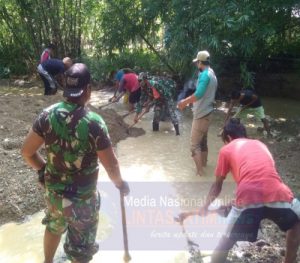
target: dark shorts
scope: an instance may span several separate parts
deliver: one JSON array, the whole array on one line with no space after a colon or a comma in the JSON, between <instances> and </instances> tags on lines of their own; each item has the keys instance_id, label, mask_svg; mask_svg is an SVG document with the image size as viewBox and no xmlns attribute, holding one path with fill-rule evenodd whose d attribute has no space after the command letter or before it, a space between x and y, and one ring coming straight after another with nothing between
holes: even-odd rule
<instances>
[{"instance_id":1,"label":"dark shorts","mask_svg":"<svg viewBox=\"0 0 300 263\"><path fill-rule=\"evenodd\" d=\"M135 91L130 93L129 98L129 103L134 104L138 102L139 102L141 94L141 90L140 88Z\"/></svg>"},{"instance_id":2,"label":"dark shorts","mask_svg":"<svg viewBox=\"0 0 300 263\"><path fill-rule=\"evenodd\" d=\"M297 199L293 199L297 202L295 206L291 204L285 203L275 203L280 205L272 206L263 206L251 208L245 208L241 209L233 207L228 217L228 227L226 235L232 240L237 241L247 241L252 242L256 241L258 232L260 226L260 222L264 219L268 219L272 221L277 224L280 229L285 232L293 227L299 220L300 210L299 212L300 203ZM283 204L282 206L279 204Z\"/></svg>"}]
</instances>

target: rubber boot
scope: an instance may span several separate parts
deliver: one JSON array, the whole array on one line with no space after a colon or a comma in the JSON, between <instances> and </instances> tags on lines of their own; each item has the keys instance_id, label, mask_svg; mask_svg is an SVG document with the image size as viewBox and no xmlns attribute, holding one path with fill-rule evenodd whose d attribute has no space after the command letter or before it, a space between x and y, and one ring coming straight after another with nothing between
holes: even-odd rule
<instances>
[{"instance_id":1,"label":"rubber boot","mask_svg":"<svg viewBox=\"0 0 300 263\"><path fill-rule=\"evenodd\" d=\"M159 131L159 123L158 122L154 122L152 123L153 127L153 131Z\"/></svg>"},{"instance_id":2,"label":"rubber boot","mask_svg":"<svg viewBox=\"0 0 300 263\"><path fill-rule=\"evenodd\" d=\"M179 129L179 125L178 124L174 124L174 127L176 132L176 136L180 135Z\"/></svg>"}]
</instances>

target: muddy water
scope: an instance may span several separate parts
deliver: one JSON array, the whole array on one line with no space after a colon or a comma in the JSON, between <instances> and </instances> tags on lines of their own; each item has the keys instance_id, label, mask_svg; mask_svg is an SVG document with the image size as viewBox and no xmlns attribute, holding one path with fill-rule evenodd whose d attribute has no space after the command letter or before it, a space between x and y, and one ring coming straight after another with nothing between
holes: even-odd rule
<instances>
[{"instance_id":1,"label":"muddy water","mask_svg":"<svg viewBox=\"0 0 300 263\"><path fill-rule=\"evenodd\" d=\"M213 179L213 173L218 151L222 145L220 138L217 136L222 120L215 117L210 128L209 137L209 160L203 177L195 176L195 168L188 149L192 117L191 110L187 109L181 117L181 136L175 136L171 122L161 122L159 132L153 133L151 127L152 113L147 114L136 126L144 128L146 133L143 137L129 138L119 143L116 150L121 167L122 175L129 183L131 187L131 195L125 200L126 206L129 245L132 262L186 262L189 256L187 252L187 241L180 226L172 220L175 215L184 210L192 210L202 203ZM118 192L109 181L104 171L101 169L98 186L102 196L102 202L97 240L100 244L100 252L95 255L92 262L123 262L123 247L120 209ZM29 218L23 224L6 224L0 228L0 262L14 263L25 262L35 263L43 261L43 250L42 246L44 229L40 222L43 216L43 211ZM198 245L202 251L211 251L224 230L225 223L224 219L214 215L204 218L190 218L186 220L185 227L190 239ZM105 93L97 93L92 99L91 104L97 106L105 104L109 95ZM221 199L231 199L234 186L229 179L229 183L225 185ZM113 108L121 114L126 113L126 105L119 103L108 107ZM61 245L58 250L55 262L68 262L65 258ZM125 122L131 123L134 116L128 116ZM251 127L255 128L260 123L253 123Z\"/></svg>"},{"instance_id":2,"label":"muddy water","mask_svg":"<svg viewBox=\"0 0 300 263\"><path fill-rule=\"evenodd\" d=\"M262 100L265 109L265 113L273 118L286 118L284 119L293 118L297 118L299 117L300 109L300 105L299 101L289 99L275 98L267 98L263 97Z\"/></svg>"}]
</instances>

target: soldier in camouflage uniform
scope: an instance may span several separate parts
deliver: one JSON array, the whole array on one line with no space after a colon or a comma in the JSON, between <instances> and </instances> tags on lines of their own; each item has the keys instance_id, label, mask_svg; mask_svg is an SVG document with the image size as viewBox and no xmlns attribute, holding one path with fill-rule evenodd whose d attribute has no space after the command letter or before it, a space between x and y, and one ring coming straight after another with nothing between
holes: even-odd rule
<instances>
[{"instance_id":1,"label":"soldier in camouflage uniform","mask_svg":"<svg viewBox=\"0 0 300 263\"><path fill-rule=\"evenodd\" d=\"M22 149L22 154L27 163L38 171L40 182L45 186L45 197L47 205L46 217L42 220L46 227L44 241L44 247L45 263L52 262L62 234L67 231L64 249L68 257L72 262L81 263L89 262L98 250L98 245L95 241L99 217L100 196L96 188L99 168L98 163L98 158L106 170L110 178L122 194L128 194L129 190L128 184L121 177L118 162L112 148L107 128L102 118L97 114L88 110L86 106L91 94L90 74L84 64L76 63L66 73L66 86L64 93L66 100L53 105L43 110L34 123L33 127L25 139ZM43 159L38 150L45 143L47 162Z\"/></svg>"},{"instance_id":2,"label":"soldier in camouflage uniform","mask_svg":"<svg viewBox=\"0 0 300 263\"><path fill-rule=\"evenodd\" d=\"M139 115L142 111L142 107L146 105L149 107L149 105L154 104L153 130L154 131L159 131L159 122L161 119L164 112L167 112L170 116L176 132L176 135L180 135L179 130L178 119L176 113L176 106L174 100L176 89L176 83L171 79L163 77L151 77L146 73L143 72L139 74L139 80L142 90L140 101L137 105L136 110L135 123L139 119Z\"/></svg>"}]
</instances>

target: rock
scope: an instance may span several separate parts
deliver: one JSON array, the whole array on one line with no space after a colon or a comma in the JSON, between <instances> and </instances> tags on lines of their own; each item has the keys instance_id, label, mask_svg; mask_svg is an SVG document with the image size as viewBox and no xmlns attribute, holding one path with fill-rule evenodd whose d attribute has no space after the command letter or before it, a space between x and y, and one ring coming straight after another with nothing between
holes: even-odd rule
<instances>
[{"instance_id":1,"label":"rock","mask_svg":"<svg viewBox=\"0 0 300 263\"><path fill-rule=\"evenodd\" d=\"M18 148L20 148L21 144L22 143L18 140L10 140L12 139L5 138L2 143L3 148L6 150L10 150Z\"/></svg>"},{"instance_id":2,"label":"rock","mask_svg":"<svg viewBox=\"0 0 300 263\"><path fill-rule=\"evenodd\" d=\"M252 257L252 253L248 252L246 252L242 255L246 258L251 258Z\"/></svg>"},{"instance_id":3,"label":"rock","mask_svg":"<svg viewBox=\"0 0 300 263\"><path fill-rule=\"evenodd\" d=\"M258 127L257 130L258 133L263 133L264 129L263 127Z\"/></svg>"},{"instance_id":4,"label":"rock","mask_svg":"<svg viewBox=\"0 0 300 263\"><path fill-rule=\"evenodd\" d=\"M278 157L282 160L286 159L286 156L284 155L282 155Z\"/></svg>"},{"instance_id":5,"label":"rock","mask_svg":"<svg viewBox=\"0 0 300 263\"><path fill-rule=\"evenodd\" d=\"M265 246L269 246L271 245L264 240L258 240L255 244L257 245L255 246L261 247Z\"/></svg>"},{"instance_id":6,"label":"rock","mask_svg":"<svg viewBox=\"0 0 300 263\"><path fill-rule=\"evenodd\" d=\"M25 81L23 80L15 80L13 84L17 86L24 86L25 85Z\"/></svg>"}]
</instances>

